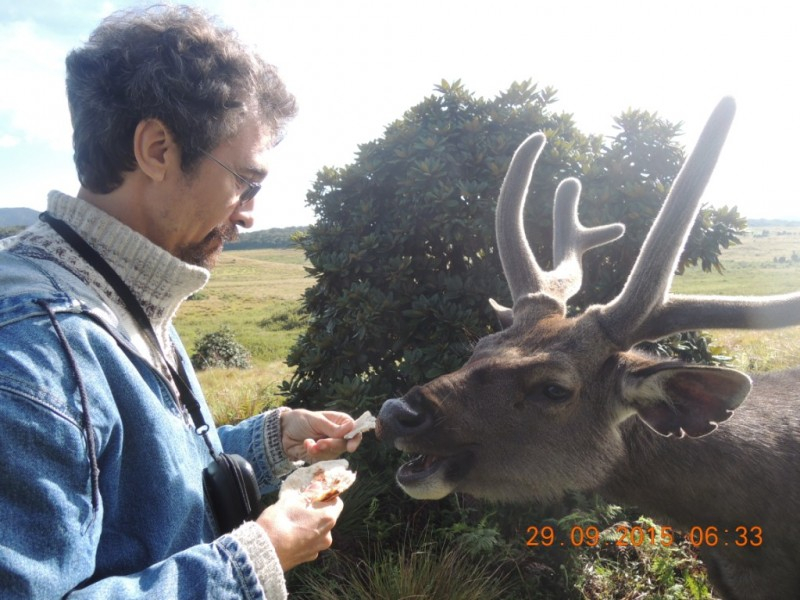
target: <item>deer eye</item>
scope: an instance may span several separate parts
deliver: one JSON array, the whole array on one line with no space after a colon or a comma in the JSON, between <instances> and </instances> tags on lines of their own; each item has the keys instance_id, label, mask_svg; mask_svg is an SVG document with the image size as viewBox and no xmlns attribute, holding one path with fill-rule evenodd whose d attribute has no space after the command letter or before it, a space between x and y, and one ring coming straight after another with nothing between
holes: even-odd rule
<instances>
[{"instance_id":1,"label":"deer eye","mask_svg":"<svg viewBox=\"0 0 800 600\"><path fill-rule=\"evenodd\" d=\"M545 384L542 389L543 395L549 399L555 401L563 401L569 398L571 394L570 390L557 384Z\"/></svg>"}]
</instances>

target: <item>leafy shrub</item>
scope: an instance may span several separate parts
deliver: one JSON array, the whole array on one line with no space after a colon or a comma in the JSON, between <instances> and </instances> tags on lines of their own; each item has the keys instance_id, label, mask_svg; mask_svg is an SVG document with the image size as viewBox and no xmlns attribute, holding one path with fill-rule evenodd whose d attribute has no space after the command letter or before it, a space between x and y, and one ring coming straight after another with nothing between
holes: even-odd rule
<instances>
[{"instance_id":1,"label":"leafy shrub","mask_svg":"<svg viewBox=\"0 0 800 600\"><path fill-rule=\"evenodd\" d=\"M698 332L682 332L654 342L643 342L639 344L638 348L655 355L665 357L672 357L686 362L710 365L720 365L727 364L732 360L730 356L718 353L721 349L714 346L708 336Z\"/></svg>"},{"instance_id":2,"label":"leafy shrub","mask_svg":"<svg viewBox=\"0 0 800 600\"><path fill-rule=\"evenodd\" d=\"M236 341L233 331L228 326L224 326L217 331L205 335L197 342L194 353L191 357L191 361L195 369L202 370L215 367L247 369L251 367L251 359L250 354L246 348Z\"/></svg>"},{"instance_id":3,"label":"leafy shrub","mask_svg":"<svg viewBox=\"0 0 800 600\"><path fill-rule=\"evenodd\" d=\"M677 534L669 533L675 538L673 543L663 543L663 528L647 518L643 517L633 522L618 522L600 533L600 544L573 554L574 572L579 573L574 585L584 600L605 600L639 598L649 598L661 600L713 600L702 566L689 542ZM616 544L621 531L630 532L639 527L647 534L637 538L633 536L622 545Z\"/></svg>"}]
</instances>

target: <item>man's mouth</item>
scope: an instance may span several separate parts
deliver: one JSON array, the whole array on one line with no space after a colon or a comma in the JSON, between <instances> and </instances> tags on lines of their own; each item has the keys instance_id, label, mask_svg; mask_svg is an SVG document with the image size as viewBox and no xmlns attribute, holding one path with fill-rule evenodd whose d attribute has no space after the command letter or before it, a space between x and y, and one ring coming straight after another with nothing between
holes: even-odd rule
<instances>
[{"instance_id":1,"label":"man's mouth","mask_svg":"<svg viewBox=\"0 0 800 600\"><path fill-rule=\"evenodd\" d=\"M226 225L219 228L220 229L219 234L223 242L235 242L239 240L239 233L238 228L234 225Z\"/></svg>"},{"instance_id":2,"label":"man's mouth","mask_svg":"<svg viewBox=\"0 0 800 600\"><path fill-rule=\"evenodd\" d=\"M202 243L208 245L221 245L228 242L234 242L239 240L239 235L237 227L234 225L226 224L215 227L206 237Z\"/></svg>"},{"instance_id":3,"label":"man's mouth","mask_svg":"<svg viewBox=\"0 0 800 600\"><path fill-rule=\"evenodd\" d=\"M216 263L217 258L222 251L223 247L226 242L233 242L239 239L238 228L234 225L227 224L218 226L208 233L206 237L199 243L187 246L179 250L177 257L187 263L211 269Z\"/></svg>"}]
</instances>

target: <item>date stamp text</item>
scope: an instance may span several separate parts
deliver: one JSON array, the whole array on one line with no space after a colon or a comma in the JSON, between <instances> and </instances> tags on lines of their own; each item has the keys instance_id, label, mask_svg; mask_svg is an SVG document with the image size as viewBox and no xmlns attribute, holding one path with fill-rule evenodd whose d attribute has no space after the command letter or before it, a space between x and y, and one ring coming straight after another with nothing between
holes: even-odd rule
<instances>
[{"instance_id":1,"label":"date stamp text","mask_svg":"<svg viewBox=\"0 0 800 600\"><path fill-rule=\"evenodd\" d=\"M574 547L618 546L632 546L637 547L647 544L668 547L676 545L676 537L671 526L649 527L636 525L618 524L612 528L616 535L601 535L600 529L595 526L573 526L568 533L562 533L554 527L548 525L528 527L526 545L530 547L539 547L570 546ZM693 526L684 533L684 537L692 546L699 547L733 546L738 547L760 547L763 543L763 531L761 527L740 525L729 529L715 526Z\"/></svg>"}]
</instances>

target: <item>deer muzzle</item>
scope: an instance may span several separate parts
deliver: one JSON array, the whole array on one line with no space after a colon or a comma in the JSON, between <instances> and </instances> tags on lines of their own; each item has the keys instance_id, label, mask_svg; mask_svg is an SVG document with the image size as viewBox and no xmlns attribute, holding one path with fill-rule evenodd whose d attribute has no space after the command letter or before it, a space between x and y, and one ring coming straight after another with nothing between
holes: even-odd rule
<instances>
[{"instance_id":1,"label":"deer muzzle","mask_svg":"<svg viewBox=\"0 0 800 600\"><path fill-rule=\"evenodd\" d=\"M376 435L382 442L402 448L403 440L424 435L433 424L433 417L431 412L422 400L409 393L411 397L408 401L404 398L386 400L382 406L376 421Z\"/></svg>"},{"instance_id":2,"label":"deer muzzle","mask_svg":"<svg viewBox=\"0 0 800 600\"><path fill-rule=\"evenodd\" d=\"M436 434L437 413L432 402L428 400L419 388L414 388L404 398L387 400L382 407L376 420L376 436L382 441L414 456L399 468L396 477L398 484L411 496L418 499L439 499L455 491L458 485L468 474L474 463L474 456L469 448L461 446L452 447L447 443L441 448L442 437Z\"/></svg>"}]
</instances>

